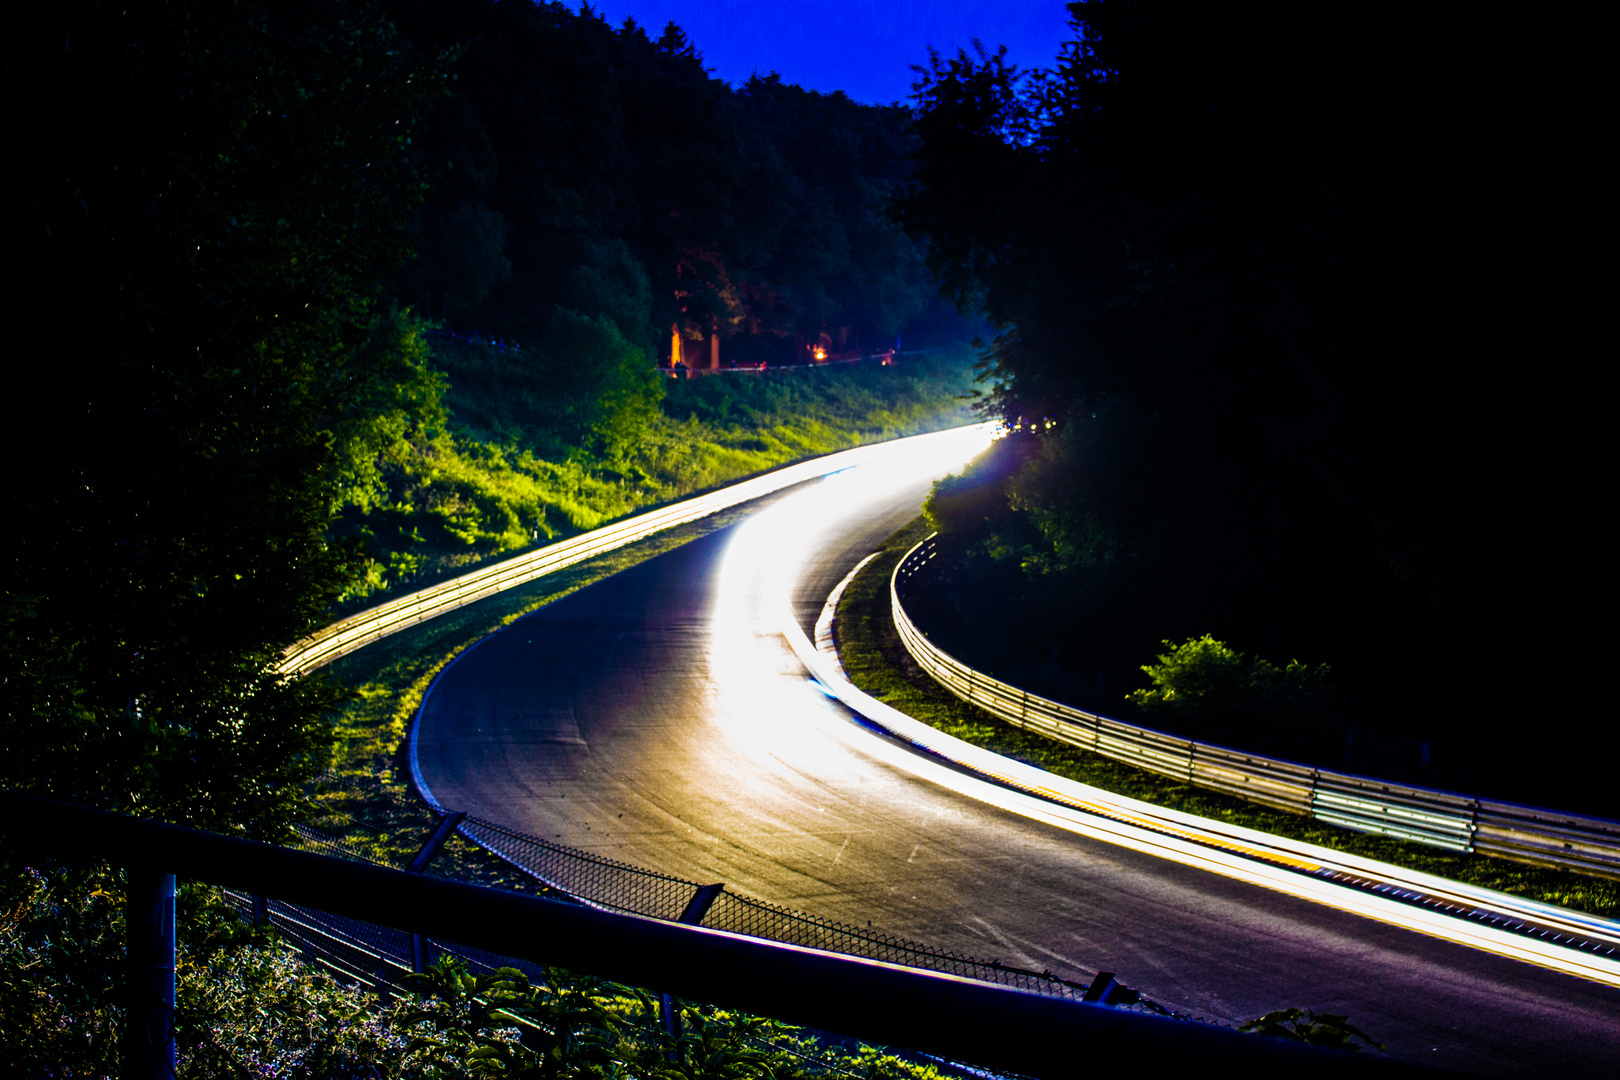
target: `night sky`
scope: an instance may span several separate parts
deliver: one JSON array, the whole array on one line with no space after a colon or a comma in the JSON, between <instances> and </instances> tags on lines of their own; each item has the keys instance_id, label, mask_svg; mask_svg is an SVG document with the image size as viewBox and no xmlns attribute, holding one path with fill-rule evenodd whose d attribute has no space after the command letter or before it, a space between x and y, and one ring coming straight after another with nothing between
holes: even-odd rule
<instances>
[{"instance_id":1,"label":"night sky","mask_svg":"<svg viewBox=\"0 0 1620 1080\"><path fill-rule=\"evenodd\" d=\"M608 0L591 6L617 27L628 14L656 37L670 19L687 31L715 75L737 86L755 72L778 72L785 81L823 92L842 90L857 101L879 105L906 100L915 76L909 65L924 63L930 44L947 55L979 38L992 50L1005 43L1010 60L1021 68L1049 66L1069 33L1066 9L1061 0Z\"/></svg>"}]
</instances>

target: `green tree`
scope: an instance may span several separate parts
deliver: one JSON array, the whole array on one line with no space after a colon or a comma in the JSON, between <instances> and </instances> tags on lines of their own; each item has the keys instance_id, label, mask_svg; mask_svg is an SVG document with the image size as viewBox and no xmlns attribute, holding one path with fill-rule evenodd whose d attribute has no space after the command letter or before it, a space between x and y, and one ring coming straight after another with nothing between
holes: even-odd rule
<instances>
[{"instance_id":1,"label":"green tree","mask_svg":"<svg viewBox=\"0 0 1620 1080\"><path fill-rule=\"evenodd\" d=\"M416 260L399 279L401 297L459 325L532 344L544 334L558 303L588 316L606 315L649 360L665 354L673 323L691 336L720 333L726 355L777 362L792 355L781 343L792 335L850 328L855 338L878 348L924 307L934 290L918 246L886 214L910 175L911 119L905 108L860 106L841 93L818 94L763 74L733 91L709 75L694 42L674 23L652 35L632 21L616 30L588 9L576 13L559 4L457 2L431 7L397 6L406 36L422 51L458 50L456 95L430 120L421 150L436 184L418 227L424 246L442 245L442 258ZM484 299L468 283L489 283ZM508 264L510 280L491 276Z\"/></svg>"},{"instance_id":2,"label":"green tree","mask_svg":"<svg viewBox=\"0 0 1620 1080\"><path fill-rule=\"evenodd\" d=\"M1007 482L1007 507L988 531L1010 539L994 551L1023 575L999 621L975 610L973 624L1006 626L1041 658L1057 643L1079 668L1116 675L1120 689L1152 642L1216 625L1270 650L1330 657L1353 703L1405 741L1387 766L1421 782L1493 786L1524 800L1586 798L1594 812L1614 812L1599 766L1571 786L1565 754L1501 750L1519 717L1556 699L1571 717L1586 712L1550 675L1591 631L1569 626L1550 598L1585 588L1603 564L1589 494L1601 484L1591 439L1602 423L1578 397L1523 365L1531 355L1587 356L1569 321L1515 314L1582 308L1544 301L1545 267L1572 265L1574 232L1543 229L1544 214L1595 221L1601 207L1575 167L1527 169L1511 163L1544 157L1544 121L1578 147L1581 111L1550 99L1536 76L1514 81L1512 107L1497 104L1479 29L1431 12L1407 13L1395 27L1324 8L1275 9L1246 1L1103 0L1069 5L1074 35L1050 71L1021 72L991 51L932 57L916 84L916 184L902 212L948 292L995 327L983 364L986 411L1042 444ZM1421 772L1418 741L1443 746L1448 776ZM1501 642L1524 650L1523 678L1503 676ZM952 553L982 569L992 553L965 536ZM1613 726L1577 718L1583 737L1613 747ZM1506 513L1508 489L1526 501Z\"/></svg>"},{"instance_id":3,"label":"green tree","mask_svg":"<svg viewBox=\"0 0 1620 1080\"><path fill-rule=\"evenodd\" d=\"M1344 702L1331 683L1328 664L1311 666L1295 660L1282 667L1244 654L1206 634L1176 645L1166 640L1157 664L1143 666L1153 688L1134 690L1126 697L1147 723L1198 739L1276 752L1320 750L1342 734Z\"/></svg>"},{"instance_id":4,"label":"green tree","mask_svg":"<svg viewBox=\"0 0 1620 1080\"><path fill-rule=\"evenodd\" d=\"M355 549L327 542L333 511L375 486L366 463L422 387L406 348L415 330L381 306L380 282L407 254L423 184L409 147L417 118L443 84L437 70L409 56L391 27L369 7L252 0L131 2L86 4L31 37L23 54L35 98L56 108L29 114L18 140L34 150L20 174L22 212L9 219L13 249L30 271L23 298L44 332L30 343L39 397L6 433L8 457L32 462L19 481L14 518L30 525L5 534L0 783L217 828L275 834L298 803L299 782L323 766L328 745L320 717L336 693L319 679L283 681L272 670L281 649L314 626L362 565Z\"/></svg>"}]
</instances>

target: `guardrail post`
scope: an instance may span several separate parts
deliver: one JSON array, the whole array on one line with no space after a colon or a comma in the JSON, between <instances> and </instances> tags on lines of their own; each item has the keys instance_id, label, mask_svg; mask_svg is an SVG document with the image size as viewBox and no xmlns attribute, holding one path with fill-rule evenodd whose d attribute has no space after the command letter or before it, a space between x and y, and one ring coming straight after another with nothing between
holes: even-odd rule
<instances>
[{"instance_id":1,"label":"guardrail post","mask_svg":"<svg viewBox=\"0 0 1620 1080\"><path fill-rule=\"evenodd\" d=\"M725 890L722 882L699 887L676 921L688 925L699 925L717 898ZM664 1028L671 1038L679 1038L681 1034L679 1010L672 996L667 993L660 993L660 1010Z\"/></svg>"},{"instance_id":2,"label":"guardrail post","mask_svg":"<svg viewBox=\"0 0 1620 1080\"><path fill-rule=\"evenodd\" d=\"M127 863L147 858L176 869L188 879L274 895L286 902L385 927L420 926L432 934L456 938L469 947L633 985L672 986L687 996L877 1043L895 1044L1014 1075L1067 1075L1075 1072L1075 1048L1082 1048L1091 1071L1141 1070L1144 1063L1160 1072L1192 1073L1222 1062L1265 1075L1335 1076L1412 1073L1411 1066L1394 1060L1344 1058L1280 1040L1252 1039L1202 1025L1122 1012L1103 1014L1070 999L1020 992L1011 987L727 933L701 934L668 923L398 871L374 864L250 841L0 790L0 831L36 846ZM172 877L153 874L130 883L129 932L135 945L140 899L156 897L158 914L172 916ZM1137 1001L1136 991L1116 986L1107 1001L1116 1007ZM126 1044L126 1075L166 1075L139 1067Z\"/></svg>"},{"instance_id":3,"label":"guardrail post","mask_svg":"<svg viewBox=\"0 0 1620 1080\"><path fill-rule=\"evenodd\" d=\"M405 868L406 873L421 874L466 816L465 812L446 812L439 820L433 832ZM424 935L412 932L411 937L411 961L413 973L420 974L425 972L432 962L429 943Z\"/></svg>"},{"instance_id":4,"label":"guardrail post","mask_svg":"<svg viewBox=\"0 0 1620 1080\"><path fill-rule=\"evenodd\" d=\"M1093 980L1083 997L1082 1001L1099 1004L1106 1004L1109 997L1117 985L1115 974L1111 972L1100 971Z\"/></svg>"},{"instance_id":5,"label":"guardrail post","mask_svg":"<svg viewBox=\"0 0 1620 1080\"><path fill-rule=\"evenodd\" d=\"M126 868L126 946L128 1006L124 1068L128 1080L175 1080L175 875L134 866Z\"/></svg>"},{"instance_id":6,"label":"guardrail post","mask_svg":"<svg viewBox=\"0 0 1620 1080\"><path fill-rule=\"evenodd\" d=\"M262 894L254 894L251 899L252 905L252 923L255 929L264 929L269 923L267 897Z\"/></svg>"}]
</instances>

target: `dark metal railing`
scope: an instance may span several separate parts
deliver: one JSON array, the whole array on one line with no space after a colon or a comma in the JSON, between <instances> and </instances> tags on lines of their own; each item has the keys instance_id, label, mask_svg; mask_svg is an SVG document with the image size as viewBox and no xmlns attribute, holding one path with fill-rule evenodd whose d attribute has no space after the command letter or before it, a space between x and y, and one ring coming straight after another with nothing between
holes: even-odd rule
<instances>
[{"instance_id":1,"label":"dark metal railing","mask_svg":"<svg viewBox=\"0 0 1620 1080\"><path fill-rule=\"evenodd\" d=\"M746 1011L886 1045L902 1046L944 1057L1041 1077L1120 1067L1201 1070L1231 1067L1309 1070L1315 1076L1430 1073L1407 1063L1328 1052L1203 1025L1184 1023L871 960L477 886L18 794L0 793L0 821L22 849L100 857L129 868L142 889L131 889L130 948L134 989L147 1004L131 1021L156 1034L130 1045L167 1041L174 995L169 974L167 1007L162 1002L165 958L173 969L173 875L525 960ZM173 1077L172 1040L167 1055L134 1065L137 1076Z\"/></svg>"},{"instance_id":2,"label":"dark metal railing","mask_svg":"<svg viewBox=\"0 0 1620 1080\"><path fill-rule=\"evenodd\" d=\"M916 545L897 565L891 579L891 614L902 643L921 668L955 696L1013 725L1179 781L1359 831L1383 834L1455 851L1474 852L1610 878L1620 878L1620 820L1489 800L1447 791L1345 773L1198 741L1101 716L1029 692L976 670L933 644L906 612L903 602L907 583L938 555L933 536Z\"/></svg>"}]
</instances>

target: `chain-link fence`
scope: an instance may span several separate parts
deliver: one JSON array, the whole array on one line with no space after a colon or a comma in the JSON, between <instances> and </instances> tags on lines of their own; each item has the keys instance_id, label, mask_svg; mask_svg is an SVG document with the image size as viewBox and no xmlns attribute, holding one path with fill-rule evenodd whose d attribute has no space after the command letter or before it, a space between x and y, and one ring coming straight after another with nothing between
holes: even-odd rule
<instances>
[{"instance_id":1,"label":"chain-link fence","mask_svg":"<svg viewBox=\"0 0 1620 1080\"><path fill-rule=\"evenodd\" d=\"M555 844L470 816L460 826L461 833L553 889L575 900L605 909L673 921L678 920L699 888L698 884Z\"/></svg>"},{"instance_id":2,"label":"chain-link fence","mask_svg":"<svg viewBox=\"0 0 1620 1080\"><path fill-rule=\"evenodd\" d=\"M454 955L474 974L490 974L501 968L517 968L536 985L549 985L552 975L539 965L471 947L417 938L405 931L307 907L227 889L221 891L245 919L265 925L295 947L304 961L386 998L406 992L411 973L441 954ZM696 884L551 843L475 819L467 819L461 828L534 879L533 892L599 907L671 920L679 919L698 890ZM745 897L721 893L701 924L762 937L761 930L787 931L776 940L970 976L982 964L889 936L864 932ZM397 867L405 860L375 857L397 843L374 824L328 809L321 820L333 833L305 824L295 826L295 847L345 860ZM790 1055L809 1073L863 1080L867 1078L818 1053L805 1051L817 1040L841 1046L838 1036L805 1032L816 1037L795 1043L777 1038L751 1037L746 1041L762 1050ZM937 1068L945 1076L1015 1080L1010 1074L984 1072L959 1063L890 1047L888 1052ZM371 805L394 822L411 807ZM1039 992L1015 977L995 980ZM368 802L387 797L371 793ZM1012 974L989 964L988 970Z\"/></svg>"},{"instance_id":3,"label":"chain-link fence","mask_svg":"<svg viewBox=\"0 0 1620 1080\"><path fill-rule=\"evenodd\" d=\"M465 844L557 902L448 878L426 881L426 870L465 819L459 813L429 814L432 827L406 858L375 858L376 851L405 851L404 838L321 802L321 829L305 822L280 846L1 791L9 832L26 832L31 846L124 865L132 1029L124 1065L142 1075L172 1075L178 1050L194 1062L217 1057L219 1075L282 1075L281 1065L303 1067L330 1050L322 1029L308 1025L338 988L310 975L314 967L390 999L406 989L454 1005L484 991L461 975L511 967L528 976L537 1006L506 1018L549 1039L579 1013L569 1002L586 1001L621 1047L613 1061L681 1062L747 1042L788 1057L772 1062L794 1076L868 1076L879 1066L925 1064L957 1077L998 1075L890 1045L890 1041L1039 1075L1072 1071L1077 1038L1092 1040L1083 1051L1111 1068L1149 1052L1185 1071L1217 1056L1302 1062L1263 1040L1236 1039L1205 1025L1127 1014L1124 1009L1182 1021L1099 972L1089 987L1043 972L1019 971L846 925L576 851L482 821L473 827L503 845L502 856ZM242 915L277 932L262 948L182 957L176 947L176 876L220 889ZM332 998L359 1041L349 1048L369 1062L422 1045L417 1024L433 1020L416 999L395 999L379 1012L365 996ZM631 900L667 905L688 889L680 923L710 923L707 933L592 908L627 910ZM570 895L506 859L525 856L564 880L599 891L598 899ZM511 1032L476 1015L447 1018L482 1048L483 1032L505 1045ZM196 917L208 942L250 943L208 912L207 898ZM405 816L375 788L354 804L396 822ZM176 987L175 972L210 970L221 963L219 985ZM266 986L292 1011L262 1008ZM426 940L424 934L479 943L474 948ZM461 962L434 965L441 951ZM794 1026L797 1017L827 1030ZM299 986L291 998L274 987Z\"/></svg>"},{"instance_id":4,"label":"chain-link fence","mask_svg":"<svg viewBox=\"0 0 1620 1080\"><path fill-rule=\"evenodd\" d=\"M471 815L462 820L457 832L528 879L525 890L602 909L691 924L767 940L949 974L1058 998L1086 998L1091 985L1054 974L978 959L872 929L834 921L721 888L693 905L705 888L697 883L558 844ZM299 826L299 843L307 850L386 865L404 866L413 847L400 836L381 833L375 823L415 826L421 843L432 831L433 818L415 804L335 780L325 787L348 795L339 804L328 802L317 827ZM342 955L357 978L396 985L410 969L409 934L385 941L356 930L346 935L344 948L318 934L310 936L313 954L323 962L337 966ZM1110 989L1107 1002L1117 1007L1192 1020L1120 986ZM489 879L490 873L465 856L431 863L426 872L445 877ZM280 930L301 942L309 931L290 908L272 919ZM394 956L392 968L375 958ZM384 850L395 852L392 858L375 857ZM355 814L332 808L346 804Z\"/></svg>"},{"instance_id":5,"label":"chain-link fence","mask_svg":"<svg viewBox=\"0 0 1620 1080\"><path fill-rule=\"evenodd\" d=\"M729 891L722 891L695 924L753 937L957 975L1057 997L1083 996L1087 986L1062 979L1048 972L1034 972L975 959L877 931L844 924ZM669 920L679 920L699 892L699 884L564 847L469 816L460 827L464 833L561 892L593 906Z\"/></svg>"}]
</instances>

